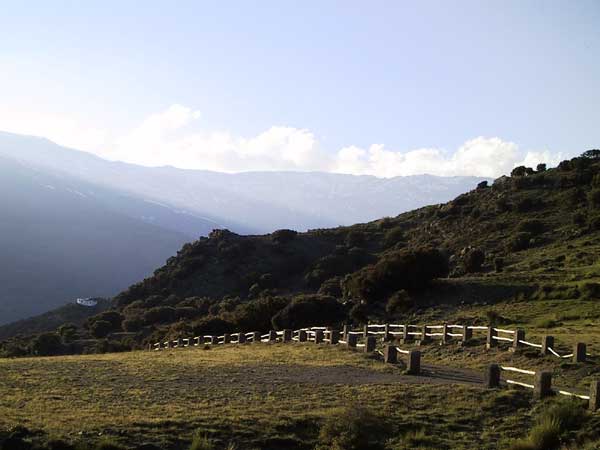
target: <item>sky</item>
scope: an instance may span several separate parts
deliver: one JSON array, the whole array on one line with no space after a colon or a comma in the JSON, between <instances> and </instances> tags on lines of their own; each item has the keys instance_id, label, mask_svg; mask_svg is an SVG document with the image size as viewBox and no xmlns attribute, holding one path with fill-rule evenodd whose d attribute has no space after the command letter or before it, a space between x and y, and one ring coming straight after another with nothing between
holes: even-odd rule
<instances>
[{"instance_id":1,"label":"sky","mask_svg":"<svg viewBox=\"0 0 600 450\"><path fill-rule=\"evenodd\" d=\"M45 137L62 145L88 151L105 158L151 166L170 165L178 167L233 172L256 170L312 170L388 177L414 174L500 176L520 164L554 163L600 145L600 1L558 1L351 1L157 1L0 1L0 130Z\"/></svg>"}]
</instances>

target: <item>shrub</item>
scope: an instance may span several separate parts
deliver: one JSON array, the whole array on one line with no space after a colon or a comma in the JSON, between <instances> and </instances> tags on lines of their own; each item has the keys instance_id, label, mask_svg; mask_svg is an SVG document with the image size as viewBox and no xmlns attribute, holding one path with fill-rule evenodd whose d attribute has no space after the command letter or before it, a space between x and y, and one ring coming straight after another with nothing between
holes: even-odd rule
<instances>
[{"instance_id":1,"label":"shrub","mask_svg":"<svg viewBox=\"0 0 600 450\"><path fill-rule=\"evenodd\" d=\"M509 240L507 244L508 250L513 251L520 251L529 248L532 235L529 233L521 232L516 234L513 238Z\"/></svg>"},{"instance_id":2,"label":"shrub","mask_svg":"<svg viewBox=\"0 0 600 450\"><path fill-rule=\"evenodd\" d=\"M281 229L273 232L271 236L272 241L278 244L284 244L290 242L295 239L298 233L296 231L288 229Z\"/></svg>"},{"instance_id":3,"label":"shrub","mask_svg":"<svg viewBox=\"0 0 600 450\"><path fill-rule=\"evenodd\" d=\"M209 439L208 436L196 432L193 437L192 442L188 450L213 450L216 448L212 440Z\"/></svg>"},{"instance_id":4,"label":"shrub","mask_svg":"<svg viewBox=\"0 0 600 450\"><path fill-rule=\"evenodd\" d=\"M515 167L511 172L511 177L519 177L526 176L527 174L527 168L524 166L517 166L519 167Z\"/></svg>"},{"instance_id":5,"label":"shrub","mask_svg":"<svg viewBox=\"0 0 600 450\"><path fill-rule=\"evenodd\" d=\"M123 320L123 316L117 311L111 311L106 311L99 314L91 318L89 322L98 321L105 321L110 323L111 331L121 329L121 324Z\"/></svg>"},{"instance_id":6,"label":"shrub","mask_svg":"<svg viewBox=\"0 0 600 450\"><path fill-rule=\"evenodd\" d=\"M467 252L463 259L463 265L466 273L473 273L480 272L483 264L485 260L485 254L482 250L478 249L472 249Z\"/></svg>"},{"instance_id":7,"label":"shrub","mask_svg":"<svg viewBox=\"0 0 600 450\"><path fill-rule=\"evenodd\" d=\"M404 239L404 233L402 227L398 226L390 229L385 233L384 239L384 243L385 247L391 247L400 242Z\"/></svg>"},{"instance_id":8,"label":"shrub","mask_svg":"<svg viewBox=\"0 0 600 450\"><path fill-rule=\"evenodd\" d=\"M503 271L505 264L505 262L503 258L502 257L498 257L494 259L494 267L496 272L498 272L498 273Z\"/></svg>"},{"instance_id":9,"label":"shrub","mask_svg":"<svg viewBox=\"0 0 600 450\"><path fill-rule=\"evenodd\" d=\"M342 297L341 281L341 277L335 277L327 280L322 283L317 293L321 295L327 296L338 297L336 298Z\"/></svg>"},{"instance_id":10,"label":"shrub","mask_svg":"<svg viewBox=\"0 0 600 450\"><path fill-rule=\"evenodd\" d=\"M581 289L581 294L582 292L584 298L589 299L595 299L600 298L600 283L591 282L587 282L582 284Z\"/></svg>"},{"instance_id":11,"label":"shrub","mask_svg":"<svg viewBox=\"0 0 600 450\"><path fill-rule=\"evenodd\" d=\"M123 330L129 332L135 332L139 331L143 327L144 323L141 317L128 317L123 321L122 326Z\"/></svg>"},{"instance_id":12,"label":"shrub","mask_svg":"<svg viewBox=\"0 0 600 450\"><path fill-rule=\"evenodd\" d=\"M77 332L77 327L72 324L68 323L60 326L57 330L57 332L61 338L63 343L69 343L76 339L78 335Z\"/></svg>"},{"instance_id":13,"label":"shrub","mask_svg":"<svg viewBox=\"0 0 600 450\"><path fill-rule=\"evenodd\" d=\"M345 316L345 311L344 306L333 297L320 295L301 295L294 298L291 302L272 317L272 325L277 329L295 329L313 325L332 325L341 321Z\"/></svg>"},{"instance_id":14,"label":"shrub","mask_svg":"<svg viewBox=\"0 0 600 450\"><path fill-rule=\"evenodd\" d=\"M349 312L349 316L353 323L364 324L368 323L369 318L368 317L368 307L365 303L359 302L352 306Z\"/></svg>"},{"instance_id":15,"label":"shrub","mask_svg":"<svg viewBox=\"0 0 600 450\"><path fill-rule=\"evenodd\" d=\"M430 248L422 248L415 250L404 249L384 256L374 265L370 265L348 276L344 281L344 292L347 298L370 301L380 301L384 299L391 293L403 289L409 290L423 288L434 279L448 275L448 259L436 249Z\"/></svg>"},{"instance_id":16,"label":"shrub","mask_svg":"<svg viewBox=\"0 0 600 450\"><path fill-rule=\"evenodd\" d=\"M517 226L517 232L524 232L529 233L535 236L540 234L544 232L545 226L543 222L537 219L525 219L520 222Z\"/></svg>"},{"instance_id":17,"label":"shrub","mask_svg":"<svg viewBox=\"0 0 600 450\"><path fill-rule=\"evenodd\" d=\"M589 199L590 203L593 208L600 208L600 188L594 188L589 194Z\"/></svg>"},{"instance_id":18,"label":"shrub","mask_svg":"<svg viewBox=\"0 0 600 450\"><path fill-rule=\"evenodd\" d=\"M540 450L549 450L557 448L560 444L560 439L561 427L560 421L552 417L548 417L541 420L532 428L529 434L528 441L532 444L533 448Z\"/></svg>"},{"instance_id":19,"label":"shrub","mask_svg":"<svg viewBox=\"0 0 600 450\"><path fill-rule=\"evenodd\" d=\"M234 311L223 315L224 319L233 323L238 330L267 331L271 329L271 318L288 305L289 299L282 297L264 297L257 300L237 306Z\"/></svg>"},{"instance_id":20,"label":"shrub","mask_svg":"<svg viewBox=\"0 0 600 450\"><path fill-rule=\"evenodd\" d=\"M580 156L583 158L589 159L593 159L595 160L600 159L600 150L598 149L593 149L586 151Z\"/></svg>"},{"instance_id":21,"label":"shrub","mask_svg":"<svg viewBox=\"0 0 600 450\"><path fill-rule=\"evenodd\" d=\"M484 180L477 184L477 189L483 189L488 188L488 181Z\"/></svg>"},{"instance_id":22,"label":"shrub","mask_svg":"<svg viewBox=\"0 0 600 450\"><path fill-rule=\"evenodd\" d=\"M192 330L195 335L221 335L225 333L229 333L235 331L235 325L232 323L219 317L212 317L208 316L201 319L192 323Z\"/></svg>"},{"instance_id":23,"label":"shrub","mask_svg":"<svg viewBox=\"0 0 600 450\"><path fill-rule=\"evenodd\" d=\"M44 333L34 338L31 343L30 348L31 353L38 356L50 356L57 355L62 353L64 349L61 338L58 334L54 333Z\"/></svg>"},{"instance_id":24,"label":"shrub","mask_svg":"<svg viewBox=\"0 0 600 450\"><path fill-rule=\"evenodd\" d=\"M350 247L355 247L364 245L365 241L366 241L366 237L364 232L356 230L352 230L347 233L345 240L346 244Z\"/></svg>"},{"instance_id":25,"label":"shrub","mask_svg":"<svg viewBox=\"0 0 600 450\"><path fill-rule=\"evenodd\" d=\"M386 311L388 315L394 316L407 310L412 307L413 303L408 293L404 290L400 290L390 296L386 304Z\"/></svg>"},{"instance_id":26,"label":"shrub","mask_svg":"<svg viewBox=\"0 0 600 450\"><path fill-rule=\"evenodd\" d=\"M569 171L573 170L573 165L570 160L563 160L558 164L557 169L560 171Z\"/></svg>"},{"instance_id":27,"label":"shrub","mask_svg":"<svg viewBox=\"0 0 600 450\"><path fill-rule=\"evenodd\" d=\"M382 420L369 410L359 406L360 407L347 408L340 414L333 415L324 422L320 430L318 441L317 450L372 450L383 449L384 442L387 431Z\"/></svg>"},{"instance_id":28,"label":"shrub","mask_svg":"<svg viewBox=\"0 0 600 450\"><path fill-rule=\"evenodd\" d=\"M93 337L98 338L102 338L106 337L109 333L113 331L113 326L110 322L103 320L95 320L90 327L90 332Z\"/></svg>"},{"instance_id":29,"label":"shrub","mask_svg":"<svg viewBox=\"0 0 600 450\"><path fill-rule=\"evenodd\" d=\"M533 210L539 206L539 201L537 202L533 200L533 199L529 197L525 197L516 203L516 207L517 211L523 213L528 212Z\"/></svg>"},{"instance_id":30,"label":"shrub","mask_svg":"<svg viewBox=\"0 0 600 450\"><path fill-rule=\"evenodd\" d=\"M148 325L156 324L161 323L168 323L174 321L176 316L175 312L175 308L168 306L159 306L150 309L145 312L143 318L144 323Z\"/></svg>"}]
</instances>

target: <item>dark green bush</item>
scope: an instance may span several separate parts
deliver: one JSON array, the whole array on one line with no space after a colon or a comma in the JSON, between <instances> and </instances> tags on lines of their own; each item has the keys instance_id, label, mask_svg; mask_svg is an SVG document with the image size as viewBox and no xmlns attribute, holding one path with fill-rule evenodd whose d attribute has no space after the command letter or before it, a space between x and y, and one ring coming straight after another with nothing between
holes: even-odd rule
<instances>
[{"instance_id":1,"label":"dark green bush","mask_svg":"<svg viewBox=\"0 0 600 450\"><path fill-rule=\"evenodd\" d=\"M124 331L131 332L135 332L139 331L143 327L144 323L141 317L127 317L122 323L122 327Z\"/></svg>"},{"instance_id":2,"label":"dark green bush","mask_svg":"<svg viewBox=\"0 0 600 450\"><path fill-rule=\"evenodd\" d=\"M466 273L476 273L482 271L482 266L485 260L485 254L482 250L478 249L472 249L467 252L463 258L463 263L464 269Z\"/></svg>"},{"instance_id":3,"label":"dark green bush","mask_svg":"<svg viewBox=\"0 0 600 450\"><path fill-rule=\"evenodd\" d=\"M386 313L391 316L396 316L408 310L413 306L413 302L409 295L407 291L401 290L396 292L390 296L386 304Z\"/></svg>"},{"instance_id":4,"label":"dark green bush","mask_svg":"<svg viewBox=\"0 0 600 450\"><path fill-rule=\"evenodd\" d=\"M225 333L230 333L241 330L236 330L236 325L219 317L210 316L199 319L191 324L192 332L196 335L221 335Z\"/></svg>"},{"instance_id":5,"label":"dark green bush","mask_svg":"<svg viewBox=\"0 0 600 450\"><path fill-rule=\"evenodd\" d=\"M295 239L298 233L296 231L288 229L281 229L275 231L271 234L271 238L273 242L280 244L284 244L290 242Z\"/></svg>"},{"instance_id":6,"label":"dark green bush","mask_svg":"<svg viewBox=\"0 0 600 450\"><path fill-rule=\"evenodd\" d=\"M30 345L30 350L32 354L39 356L51 356L58 355L64 352L64 347L61 338L58 334L54 333L45 333L35 337L32 341Z\"/></svg>"},{"instance_id":7,"label":"dark green bush","mask_svg":"<svg viewBox=\"0 0 600 450\"><path fill-rule=\"evenodd\" d=\"M369 265L345 278L344 283L344 293L346 297L356 300L363 300L372 302L383 301L389 294L402 289L412 290L423 288L435 278L443 277L448 274L448 259L436 249L430 248L423 248L415 250L404 249L387 255L382 258L374 265Z\"/></svg>"},{"instance_id":8,"label":"dark green bush","mask_svg":"<svg viewBox=\"0 0 600 450\"><path fill-rule=\"evenodd\" d=\"M113 331L115 331L112 324L110 322L103 320L95 320L90 326L90 332L93 337L98 338L103 338Z\"/></svg>"},{"instance_id":9,"label":"dark green bush","mask_svg":"<svg viewBox=\"0 0 600 450\"><path fill-rule=\"evenodd\" d=\"M148 310L144 313L143 320L145 324L149 325L163 323L168 323L174 321L176 316L175 312L175 308L168 306L158 306Z\"/></svg>"},{"instance_id":10,"label":"dark green bush","mask_svg":"<svg viewBox=\"0 0 600 450\"><path fill-rule=\"evenodd\" d=\"M596 188L592 189L588 196L589 198L590 203L593 208L600 208L600 188Z\"/></svg>"},{"instance_id":11,"label":"dark green bush","mask_svg":"<svg viewBox=\"0 0 600 450\"><path fill-rule=\"evenodd\" d=\"M517 232L524 232L529 233L534 236L543 233L545 229L545 225L541 220L535 219L525 219L520 222L517 226Z\"/></svg>"},{"instance_id":12,"label":"dark green bush","mask_svg":"<svg viewBox=\"0 0 600 450\"><path fill-rule=\"evenodd\" d=\"M345 307L333 297L318 295L301 295L296 297L286 306L272 317L272 325L277 329L295 329L309 326L330 325L334 325L343 320L345 316Z\"/></svg>"},{"instance_id":13,"label":"dark green bush","mask_svg":"<svg viewBox=\"0 0 600 450\"><path fill-rule=\"evenodd\" d=\"M529 233L519 232L514 237L509 240L507 244L508 250L513 251L520 251L529 248L532 235Z\"/></svg>"}]
</instances>

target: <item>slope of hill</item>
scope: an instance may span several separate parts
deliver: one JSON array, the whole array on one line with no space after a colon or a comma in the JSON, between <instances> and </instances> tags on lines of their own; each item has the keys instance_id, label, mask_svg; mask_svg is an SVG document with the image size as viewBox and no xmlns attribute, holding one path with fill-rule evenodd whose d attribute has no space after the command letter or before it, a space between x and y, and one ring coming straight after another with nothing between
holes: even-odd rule
<instances>
[{"instance_id":1,"label":"slope of hill","mask_svg":"<svg viewBox=\"0 0 600 450\"><path fill-rule=\"evenodd\" d=\"M107 332L124 330L137 333L140 341L184 333L219 333L243 329L264 331L274 326L280 327L338 323L348 320L359 322L373 318L400 319L423 313L425 307L466 303L493 303L498 301L553 298L574 299L597 298L600 293L598 260L600 223L599 152L588 152L586 156L561 163L556 170L516 168L512 177L501 177L491 186L483 183L476 189L448 203L421 208L395 217L347 227L314 230L304 233L282 230L264 236L240 236L222 229L185 246L151 277L130 287L115 298L116 314L89 319L90 330L100 320ZM449 279L433 281L449 274Z\"/></svg>"}]
</instances>

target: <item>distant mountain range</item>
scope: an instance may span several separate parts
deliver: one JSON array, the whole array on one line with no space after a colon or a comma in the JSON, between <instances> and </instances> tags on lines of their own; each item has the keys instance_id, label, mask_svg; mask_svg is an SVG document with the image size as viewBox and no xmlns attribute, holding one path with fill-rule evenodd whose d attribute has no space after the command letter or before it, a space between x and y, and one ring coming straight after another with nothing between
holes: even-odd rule
<instances>
[{"instance_id":1,"label":"distant mountain range","mask_svg":"<svg viewBox=\"0 0 600 450\"><path fill-rule=\"evenodd\" d=\"M104 160L91 154L59 146L45 139L0 132L0 309L0 323L5 323L48 310L80 296L110 296L150 274L186 242L207 234L214 228L228 228L240 234L264 233L283 228L302 230L350 224L396 214L426 205L445 202L472 188L483 179L474 177L437 177L428 175L382 179L374 177L319 173L263 172L229 174L167 167L151 168Z\"/></svg>"}]
</instances>

